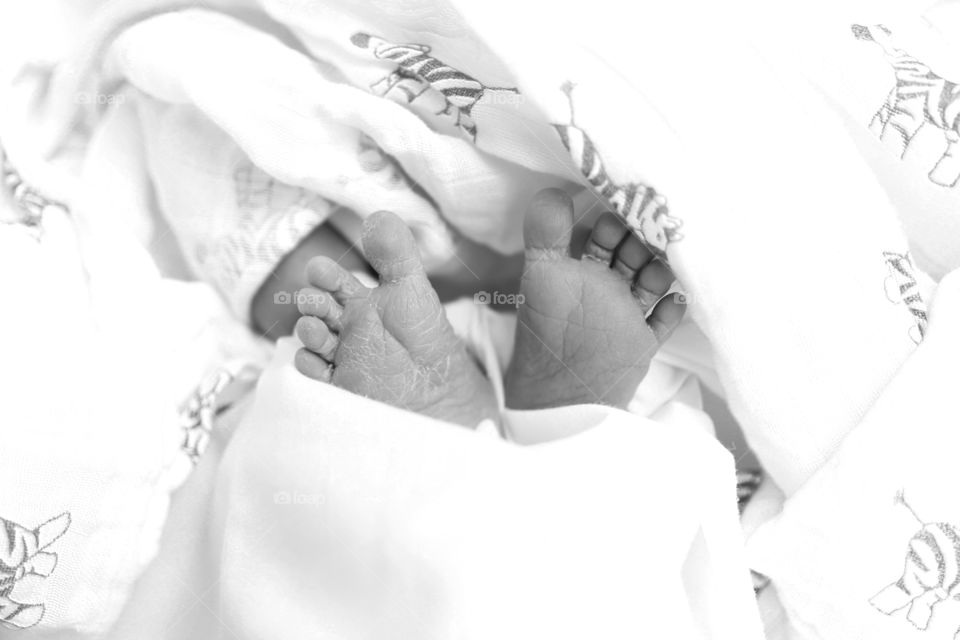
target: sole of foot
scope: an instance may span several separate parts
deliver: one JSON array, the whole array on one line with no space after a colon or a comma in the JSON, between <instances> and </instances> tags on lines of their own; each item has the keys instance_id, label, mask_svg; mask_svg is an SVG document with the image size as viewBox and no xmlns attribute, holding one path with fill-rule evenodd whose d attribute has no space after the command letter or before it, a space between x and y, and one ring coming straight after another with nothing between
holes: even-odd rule
<instances>
[{"instance_id":1,"label":"sole of foot","mask_svg":"<svg viewBox=\"0 0 960 640\"><path fill-rule=\"evenodd\" d=\"M300 317L295 332L305 347L297 352L295 366L304 375L387 404L472 428L484 419L498 416L492 387L449 324L441 304L422 267L414 237L403 221L393 213L377 212L366 219L362 234L363 254L379 276L379 285L370 289L329 257L316 257L306 266L309 285L298 294Z\"/></svg>"},{"instance_id":2,"label":"sole of foot","mask_svg":"<svg viewBox=\"0 0 960 640\"><path fill-rule=\"evenodd\" d=\"M607 404L625 409L647 372L653 355L678 325L686 307L672 296L665 296L674 281L673 273L612 213L605 213L594 225L580 259L571 258L570 247L574 218L572 200L560 190L546 190L535 197L527 214L524 227L526 265L520 287L523 303L519 306L515 350L505 379L506 405L513 409L535 409L576 404Z\"/></svg>"}]
</instances>

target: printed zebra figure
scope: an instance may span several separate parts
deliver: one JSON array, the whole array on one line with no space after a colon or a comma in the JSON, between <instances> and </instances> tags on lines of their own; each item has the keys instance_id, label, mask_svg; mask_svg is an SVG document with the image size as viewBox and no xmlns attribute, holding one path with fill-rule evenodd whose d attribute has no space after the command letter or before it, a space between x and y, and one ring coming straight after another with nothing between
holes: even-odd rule
<instances>
[{"instance_id":1,"label":"printed zebra figure","mask_svg":"<svg viewBox=\"0 0 960 640\"><path fill-rule=\"evenodd\" d=\"M378 59L391 61L396 64L395 70L379 81L371 85L371 89L384 97L393 92L410 104L421 97L435 96L441 99L436 114L453 116L455 126L466 132L474 142L477 136L477 127L471 115L472 109L488 91L499 91L519 94L518 89L509 87L488 87L469 75L460 71L429 55L431 47L420 44L395 44L369 34L358 32L351 37L351 42L357 47L368 50Z\"/></svg>"},{"instance_id":2,"label":"printed zebra figure","mask_svg":"<svg viewBox=\"0 0 960 640\"><path fill-rule=\"evenodd\" d=\"M960 528L948 523L926 523L918 517L901 492L896 495L896 502L906 507L921 526L909 542L902 576L872 597L869 602L875 608L888 616L908 607L906 618L919 630L926 630L931 620L934 606L949 599L960 600L957 588L960 584ZM954 638L960 638L959 629Z\"/></svg>"},{"instance_id":3,"label":"printed zebra figure","mask_svg":"<svg viewBox=\"0 0 960 640\"><path fill-rule=\"evenodd\" d=\"M605 170L602 159L589 136L575 124L574 105L572 97L573 83L567 82L561 88L567 97L570 111L570 125L553 124L562 142L580 171L598 195L608 201L614 211L659 257L664 258L667 246L684 238L680 231L683 222L670 214L666 199L653 188L640 183L621 185L614 183Z\"/></svg>"},{"instance_id":4,"label":"printed zebra figure","mask_svg":"<svg viewBox=\"0 0 960 640\"><path fill-rule=\"evenodd\" d=\"M213 371L204 378L180 408L180 418L183 435L181 450L188 458L193 465L197 464L208 446L218 417L233 405L237 398L252 389L260 374L260 368L243 360L234 360Z\"/></svg>"},{"instance_id":5,"label":"printed zebra figure","mask_svg":"<svg viewBox=\"0 0 960 640\"><path fill-rule=\"evenodd\" d=\"M960 180L960 93L960 86L956 83L939 76L924 63L893 44L891 31L883 25L872 26L852 25L852 31L856 38L876 43L884 52L895 73L896 83L885 102L871 120L871 130L883 139L888 130L892 130L899 136L901 144L901 158L905 155L913 139L925 125L931 124L943 132L946 142L946 149L929 174L930 180L939 186L954 187Z\"/></svg>"},{"instance_id":6,"label":"printed zebra figure","mask_svg":"<svg viewBox=\"0 0 960 640\"><path fill-rule=\"evenodd\" d=\"M306 189L278 181L245 158L235 169L232 176L238 217L230 229L216 229L194 248L193 258L214 279L221 290L232 294L240 284L243 275L252 265L267 264L280 259L295 243L323 220L332 208L332 204L320 196Z\"/></svg>"},{"instance_id":7,"label":"printed zebra figure","mask_svg":"<svg viewBox=\"0 0 960 640\"><path fill-rule=\"evenodd\" d=\"M885 293L890 301L897 304L903 302L914 318L915 324L910 333L911 339L919 345L925 334L927 323L927 317L926 306L920 293L913 264L909 253L884 252L883 256L888 268L889 274L884 283Z\"/></svg>"},{"instance_id":8,"label":"printed zebra figure","mask_svg":"<svg viewBox=\"0 0 960 640\"><path fill-rule=\"evenodd\" d=\"M12 222L3 221L8 224L21 224L37 233L41 228L44 213L47 207L56 206L68 211L67 207L61 203L46 197L24 181L21 175L10 162L1 144L0 147L0 188L8 193L17 209L20 218Z\"/></svg>"},{"instance_id":9,"label":"printed zebra figure","mask_svg":"<svg viewBox=\"0 0 960 640\"><path fill-rule=\"evenodd\" d=\"M71 523L70 513L65 512L33 529L28 529L16 523L0 518L0 626L27 628L38 624L46 611L43 603L29 602L36 599L36 592L40 582L51 575L56 567L58 558L56 554L45 550L67 531Z\"/></svg>"}]
</instances>

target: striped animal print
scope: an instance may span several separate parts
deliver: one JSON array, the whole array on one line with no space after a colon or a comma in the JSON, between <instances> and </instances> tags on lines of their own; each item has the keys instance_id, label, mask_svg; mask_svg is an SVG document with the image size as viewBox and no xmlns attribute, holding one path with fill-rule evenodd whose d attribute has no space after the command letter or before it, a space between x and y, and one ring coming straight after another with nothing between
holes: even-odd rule
<instances>
[{"instance_id":1,"label":"striped animal print","mask_svg":"<svg viewBox=\"0 0 960 640\"><path fill-rule=\"evenodd\" d=\"M35 626L43 617L46 607L41 603L25 603L24 600L34 600L37 582L50 576L56 567L58 555L46 550L67 531L71 523L70 514L65 512L33 529L29 529L13 522L0 518L0 626L20 629Z\"/></svg>"},{"instance_id":2,"label":"striped animal print","mask_svg":"<svg viewBox=\"0 0 960 640\"><path fill-rule=\"evenodd\" d=\"M891 302L904 304L914 318L915 325L911 332L911 337L917 345L923 340L927 325L927 316L926 305L922 298L915 274L915 270L909 253L884 252L883 256L888 268L888 276L885 282L886 295Z\"/></svg>"},{"instance_id":3,"label":"striped animal print","mask_svg":"<svg viewBox=\"0 0 960 640\"><path fill-rule=\"evenodd\" d=\"M960 583L960 529L949 523L924 523L906 501L901 492L897 494L896 501L907 508L922 528L915 533L908 544L903 572L900 578L883 589L870 599L870 605L888 616L907 607L907 619L919 630L927 630L933 614L933 607L944 601L959 596L955 593Z\"/></svg>"},{"instance_id":4,"label":"striped animal print","mask_svg":"<svg viewBox=\"0 0 960 640\"><path fill-rule=\"evenodd\" d=\"M960 85L940 76L922 61L894 45L891 31L883 25L868 26L852 25L852 31L858 39L875 43L882 49L894 71L896 83L890 92L886 101L874 115L870 127L883 140L891 131L898 136L901 147L901 157L906 154L914 138L925 125L931 125L942 131L946 142L945 150L929 174L929 179L936 184L945 187L954 187L960 179Z\"/></svg>"},{"instance_id":5,"label":"striped animal print","mask_svg":"<svg viewBox=\"0 0 960 640\"><path fill-rule=\"evenodd\" d=\"M572 95L573 83L565 83L562 89L568 100L570 112L570 124L553 124L561 140L576 165L596 194L607 201L613 209L651 250L664 259L668 244L682 239L680 219L670 215L666 199L653 188L640 183L616 184L606 172L601 157L587 133L576 125Z\"/></svg>"},{"instance_id":6,"label":"striped animal print","mask_svg":"<svg viewBox=\"0 0 960 640\"><path fill-rule=\"evenodd\" d=\"M228 296L232 295L242 283L244 275L265 264L276 264L301 239L324 220L333 207L329 201L306 189L278 181L245 158L234 170L233 178L237 212L237 220L231 220L230 228L213 228L194 248L193 257L223 293Z\"/></svg>"},{"instance_id":7,"label":"striped animal print","mask_svg":"<svg viewBox=\"0 0 960 640\"><path fill-rule=\"evenodd\" d=\"M435 93L442 98L442 106L437 113L453 117L457 126L476 141L477 127L471 115L473 107L490 91L519 93L516 88L504 87L488 87L469 75L460 71L429 55L431 51L430 46L418 44L395 44L373 35L357 32L351 38L351 42L357 47L368 50L378 59L390 61L396 65L395 70L372 86L372 90L383 96L396 95L409 104L428 93Z\"/></svg>"},{"instance_id":8,"label":"striped animal print","mask_svg":"<svg viewBox=\"0 0 960 640\"><path fill-rule=\"evenodd\" d=\"M43 215L47 207L56 206L68 211L66 205L46 197L24 181L21 175L10 162L1 144L0 147L0 189L8 194L16 208L19 218L13 222L4 221L5 224L19 224L38 233L42 227Z\"/></svg>"},{"instance_id":9,"label":"striped animal print","mask_svg":"<svg viewBox=\"0 0 960 640\"><path fill-rule=\"evenodd\" d=\"M260 368L251 363L238 360L227 363L207 375L188 398L180 409L180 418L183 435L181 450L189 459L192 464L196 465L208 446L218 417L233 405L237 398L250 391L260 375Z\"/></svg>"}]
</instances>

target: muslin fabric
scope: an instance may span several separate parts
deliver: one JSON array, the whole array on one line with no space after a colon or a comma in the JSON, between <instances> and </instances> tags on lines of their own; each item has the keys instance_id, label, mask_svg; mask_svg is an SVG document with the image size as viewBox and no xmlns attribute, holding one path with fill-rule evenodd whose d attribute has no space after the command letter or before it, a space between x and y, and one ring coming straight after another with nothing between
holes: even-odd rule
<instances>
[{"instance_id":1,"label":"muslin fabric","mask_svg":"<svg viewBox=\"0 0 960 640\"><path fill-rule=\"evenodd\" d=\"M944 408L928 395L953 351L950 322L926 317L932 282L960 266L949 238L956 222L949 38L957 3L819 2L775 12L768 3L641 2L642 22L610 0L550 7L526 2L93 2L90 31L77 27L78 51L62 48L21 68L14 92L3 103L0 138L28 180L67 208L44 213L45 245L5 227L7 273L29 273L34 280L4 282L27 309L46 309L45 284L66 292L58 305L71 310L70 366L48 373L22 345L47 343L62 330L53 316L3 319L19 374L6 387L27 389L3 421L8 486L24 486L0 505L16 542L37 541L30 577L12 601L46 604L42 619L5 609L10 623L64 633L100 633L117 618L131 593L130 611L145 611L152 590L131 590L158 546L177 549L170 525L206 523L209 544L233 578L216 597L249 637L271 636L255 607L266 599L284 611L283 623L310 625L316 612L285 598L296 597L301 578L313 581L304 594L318 591L347 603L351 593L330 594L327 574L291 572L317 513L283 510L264 490L288 491L293 502L301 480L319 483L339 507L331 514L351 532L361 526L357 547L367 554L382 524L403 522L395 546L380 559L398 581L367 592L372 571L343 559L343 585L396 603L409 593L427 616L403 622L412 633L508 633L475 611L470 584L491 584L502 559L544 563L517 585L550 584L556 555L538 555L531 539L498 560L470 552L485 543L436 509L459 513L471 503L490 521L464 520L482 531L506 520L501 504L483 503L478 481L447 469L442 460L462 460L465 471L508 446L406 417L395 435L354 422L355 415L383 409L329 388L307 390L283 360L216 468L186 487L218 506L208 523L200 509L170 521L159 539L171 490L184 478L174 405L216 360L239 354L262 359L262 345L233 337L246 317L250 298L281 256L309 231L340 214L348 237L365 214L393 208L409 222L431 271L455 261L460 234L506 255L521 248L521 213L529 196L543 186L563 186L588 205L579 214L609 207L625 217L640 237L675 269L699 332L681 332L664 359L724 393L770 478L748 563L771 576L773 634L844 638L863 624L883 637L904 627L949 629L951 587L919 574L907 591L886 591L906 572L886 555L913 525L904 515L907 503L922 517L919 532L954 519L941 479L924 470L925 452L950 443L933 422L941 413L918 412L925 428L886 481L865 485L856 474L878 479L883 469L868 466L869 451L892 451L912 405ZM686 496L678 537L641 529L626 499L643 502L636 486L611 487L594 477L577 496L612 496L586 518L623 527L671 551L663 560L703 559L683 542L701 525L735 563L744 563L722 513L736 509L732 474L723 455L695 429L664 435L662 418L687 411L659 397L644 405L653 420L571 407L553 426L594 427L560 440L548 427L539 437L602 470L601 456L632 480L652 483L653 472L627 466L621 450L647 461L642 435L669 440L660 455L682 465L703 465L716 487L697 484L699 469L677 481L677 497ZM730 565L704 586L697 603L733 600L725 616L704 624L700 613L679 606L694 595L664 564L660 596L678 635L742 629L748 638L755 620L744 608L737 572ZM290 425L306 429L319 398L332 419L307 436L318 446L299 451L264 435L262 407L285 397ZM415 584L410 541L428 533L421 521L447 534L435 566L449 609ZM586 593L582 609L543 622L566 630L587 630L590 609L609 613L590 630L612 631L627 609ZM350 486L366 496L394 471L405 479L411 461L432 452L423 477L389 488L395 502L372 503L367 512L342 495ZM552 491L567 490L552 452L541 467L552 486L531 483L526 464L504 463L523 496L539 486L552 506L561 500ZM911 79L903 74L902 55L914 56L943 99L898 103ZM831 524L855 518L865 528L899 525L862 553ZM144 584L176 585L160 554L143 576ZM332 634L358 628L350 605L322 623ZM517 602L498 602L518 630L536 631ZM130 323L130 308L182 310L174 328L167 313ZM111 393L145 370L141 391L110 403ZM114 373L102 380L83 377L82 362L95 358ZM640 557L618 543L602 551L636 567ZM71 453L51 454L45 443L66 431ZM254 557L272 521L269 549L295 558ZM658 517L678 509L659 502L661 486L645 505ZM678 396L690 390L690 376L663 376ZM282 475L272 476L279 451L296 456ZM436 485L455 475L463 503ZM68 389L62 404L44 404L46 389ZM578 577L627 579L580 565ZM162 614L144 635L172 632ZM414 510L402 492L424 488ZM226 320L206 280L233 312ZM328 459L321 443L353 454ZM398 623L402 612L385 610L380 622ZM66 424L54 409L76 407ZM97 529L113 542L78 535ZM852 608L832 608L831 592ZM122 428L137 415L136 436ZM489 567L457 563L490 558ZM188 351L188 366L170 356Z\"/></svg>"},{"instance_id":2,"label":"muslin fabric","mask_svg":"<svg viewBox=\"0 0 960 640\"><path fill-rule=\"evenodd\" d=\"M728 400L771 477L790 495L824 462L923 337L925 306L919 276L895 207L838 112L827 76L818 88L813 63L799 65L795 51L770 35L790 28L791 11L776 15L749 2L696 6L697 21L686 3L644 3L644 22L658 27L639 40L616 3L553 7L548 29L529 30L546 16L537 4L500 2L310 3L264 0L259 21L218 9L131 3L126 17L98 30L101 39L84 67L68 66L51 79L51 93L76 91L81 80L102 88L126 81L150 104L141 120L163 208L200 272L217 285L240 313L275 258L329 213L331 204L363 214L389 207L408 218L432 269L452 260L457 232L505 254L521 249L520 226L525 200L540 187L577 180L594 194L594 207L618 210L652 248L669 261L687 293L691 315L707 336ZM900 7L849 2L836 10L815 6L820 32L843 32L855 46L849 16L863 12L867 24ZM215 167L206 198L198 175L178 176L191 159L212 153ZM273 207L244 206L247 180L278 203ZM72 105L81 122L96 122L96 105ZM260 235L245 221L227 234L237 216L262 221ZM381 158L373 173L363 168L371 153Z\"/></svg>"}]
</instances>

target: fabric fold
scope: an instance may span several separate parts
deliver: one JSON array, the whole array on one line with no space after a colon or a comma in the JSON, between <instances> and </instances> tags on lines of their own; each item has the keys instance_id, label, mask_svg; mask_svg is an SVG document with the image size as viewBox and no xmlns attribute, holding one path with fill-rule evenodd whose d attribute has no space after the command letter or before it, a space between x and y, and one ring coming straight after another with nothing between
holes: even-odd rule
<instances>
[{"instance_id":1,"label":"fabric fold","mask_svg":"<svg viewBox=\"0 0 960 640\"><path fill-rule=\"evenodd\" d=\"M577 434L522 447L365 400L299 376L289 363L295 344L286 344L260 383L256 403L233 437L220 470L217 501L225 508L221 609L242 638L281 633L286 637L314 637L319 628L336 637L388 633L395 637L633 637L668 620L674 637L761 637L737 524L732 464L728 452L702 432L667 429L631 414L601 407L590 408L596 425ZM649 493L680 457L697 466L699 473L673 479L670 492ZM671 513L668 526L651 526L651 513ZM687 595L691 583L697 586L693 603ZM680 579L686 562L687 581Z\"/></svg>"}]
</instances>

